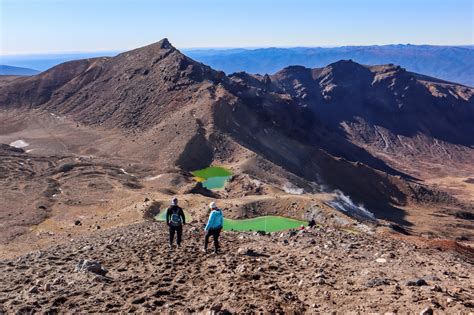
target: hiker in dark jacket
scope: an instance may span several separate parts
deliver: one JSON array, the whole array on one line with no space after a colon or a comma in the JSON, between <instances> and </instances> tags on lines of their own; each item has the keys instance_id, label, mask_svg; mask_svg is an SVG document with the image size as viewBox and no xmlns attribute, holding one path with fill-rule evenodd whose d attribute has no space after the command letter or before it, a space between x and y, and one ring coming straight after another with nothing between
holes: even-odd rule
<instances>
[{"instance_id":1,"label":"hiker in dark jacket","mask_svg":"<svg viewBox=\"0 0 474 315\"><path fill-rule=\"evenodd\" d=\"M177 244L179 248L182 238L182 230L185 223L185 217L184 212L182 208L178 206L178 198L173 198L171 202L171 206L167 209L166 218L167 225L169 226L169 245L171 250L173 248L174 234L177 233Z\"/></svg>"}]
</instances>

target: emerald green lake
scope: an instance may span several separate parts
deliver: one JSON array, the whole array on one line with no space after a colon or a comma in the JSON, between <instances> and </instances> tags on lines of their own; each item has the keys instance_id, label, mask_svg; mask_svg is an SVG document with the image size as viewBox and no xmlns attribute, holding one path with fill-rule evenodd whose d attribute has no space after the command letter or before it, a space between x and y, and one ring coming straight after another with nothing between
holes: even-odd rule
<instances>
[{"instance_id":1,"label":"emerald green lake","mask_svg":"<svg viewBox=\"0 0 474 315\"><path fill-rule=\"evenodd\" d=\"M160 221L166 221L166 210L161 212L154 217L155 220ZM186 212L184 212L186 222L191 222L192 220L192 218L190 214Z\"/></svg>"},{"instance_id":2,"label":"emerald green lake","mask_svg":"<svg viewBox=\"0 0 474 315\"><path fill-rule=\"evenodd\" d=\"M192 173L197 181L201 182L204 187L210 190L216 189L220 189L224 187L226 182L231 178L232 174L230 171L222 167L212 166L207 168L199 170L193 171Z\"/></svg>"},{"instance_id":3,"label":"emerald green lake","mask_svg":"<svg viewBox=\"0 0 474 315\"><path fill-rule=\"evenodd\" d=\"M224 219L223 229L230 231L263 231L267 232L267 233L299 228L301 225L306 226L309 224L305 221L302 221L294 219L278 216L264 216L260 217L247 219L236 220L232 219Z\"/></svg>"},{"instance_id":4,"label":"emerald green lake","mask_svg":"<svg viewBox=\"0 0 474 315\"><path fill-rule=\"evenodd\" d=\"M212 177L202 182L202 185L206 188L210 190L216 189L220 189L224 187L226 182L230 179L231 176L225 176L221 177Z\"/></svg>"},{"instance_id":5,"label":"emerald green lake","mask_svg":"<svg viewBox=\"0 0 474 315\"><path fill-rule=\"evenodd\" d=\"M264 231L267 233L287 230L292 229L296 229L301 227L301 225L306 226L309 224L305 221L298 220L279 216L263 216L255 218L247 219L224 219L223 229L227 231L239 231L243 232L248 231ZM155 220L162 221L166 221L166 212L162 212L155 216ZM185 213L186 219L187 222L191 222L192 218L189 214Z\"/></svg>"}]
</instances>

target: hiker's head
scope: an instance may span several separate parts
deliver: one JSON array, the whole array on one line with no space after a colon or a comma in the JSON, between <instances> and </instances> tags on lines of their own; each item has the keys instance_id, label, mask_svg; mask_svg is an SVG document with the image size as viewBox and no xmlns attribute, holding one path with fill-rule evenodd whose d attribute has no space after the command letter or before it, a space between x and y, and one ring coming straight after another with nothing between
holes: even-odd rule
<instances>
[{"instance_id":1,"label":"hiker's head","mask_svg":"<svg viewBox=\"0 0 474 315\"><path fill-rule=\"evenodd\" d=\"M171 201L171 205L178 205L178 200L175 196Z\"/></svg>"},{"instance_id":2,"label":"hiker's head","mask_svg":"<svg viewBox=\"0 0 474 315\"><path fill-rule=\"evenodd\" d=\"M209 208L212 210L217 210L218 208L215 202L211 202L209 205Z\"/></svg>"}]
</instances>

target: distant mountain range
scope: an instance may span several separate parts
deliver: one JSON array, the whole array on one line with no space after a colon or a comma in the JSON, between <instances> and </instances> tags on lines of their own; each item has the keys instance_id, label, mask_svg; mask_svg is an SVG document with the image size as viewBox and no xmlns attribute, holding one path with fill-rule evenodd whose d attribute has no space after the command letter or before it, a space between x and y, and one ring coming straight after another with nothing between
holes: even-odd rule
<instances>
[{"instance_id":1,"label":"distant mountain range","mask_svg":"<svg viewBox=\"0 0 474 315\"><path fill-rule=\"evenodd\" d=\"M246 49L242 48L226 49L182 49L182 51L192 58L210 66L215 69L224 71L228 74L243 71L250 73L271 74L285 67L293 65L300 65L312 68L324 66L342 59L351 59L359 63L368 65L387 64L397 64L411 71L470 86L474 86L474 46L442 46L420 45L391 45L375 46L314 47ZM0 56L0 64L37 69L43 71L61 63L73 60L104 56L116 56L121 51L109 51L105 52L97 52L11 56Z\"/></svg>"},{"instance_id":2,"label":"distant mountain range","mask_svg":"<svg viewBox=\"0 0 474 315\"><path fill-rule=\"evenodd\" d=\"M410 71L419 73L470 86L474 86L474 46L441 46L419 45L387 45L383 46L351 46L327 48L316 47L312 48L273 48L251 49L199 49L185 51L187 55L216 69L229 73L244 71L251 73L271 74L289 65L300 65L312 68L324 66L342 59L351 59L358 63L367 65L390 64L397 64Z\"/></svg>"},{"instance_id":3,"label":"distant mountain range","mask_svg":"<svg viewBox=\"0 0 474 315\"><path fill-rule=\"evenodd\" d=\"M99 52L93 52L71 53L62 53L40 54L22 55L18 55L0 56L0 64L4 65L8 65L18 67L23 67L27 68L36 69L40 71L44 71L59 64L69 61L81 59L85 59L90 58L108 56L114 56L121 52L119 51L103 51Z\"/></svg>"},{"instance_id":4,"label":"distant mountain range","mask_svg":"<svg viewBox=\"0 0 474 315\"><path fill-rule=\"evenodd\" d=\"M20 67L10 66L4 65L0 65L0 75L21 75L25 76L34 75L39 73L39 71L33 69Z\"/></svg>"}]
</instances>

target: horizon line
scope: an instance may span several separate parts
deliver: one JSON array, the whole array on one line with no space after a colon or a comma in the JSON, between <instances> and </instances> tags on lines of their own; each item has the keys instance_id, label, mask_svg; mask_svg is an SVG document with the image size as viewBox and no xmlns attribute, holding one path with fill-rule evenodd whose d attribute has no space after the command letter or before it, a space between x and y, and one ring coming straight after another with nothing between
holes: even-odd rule
<instances>
[{"instance_id":1,"label":"horizon line","mask_svg":"<svg viewBox=\"0 0 474 315\"><path fill-rule=\"evenodd\" d=\"M391 46L422 46L445 47L463 47L474 46L474 43L466 44L447 45L439 44L422 44L400 43L393 43L391 44L381 44L359 45L330 45L308 46L256 46L220 46L198 47L180 47L182 48L174 47L180 50L213 50L211 49L220 50L245 49L248 50L266 49L279 48L283 49L302 48L332 48L355 47L371 47L378 46L376 47ZM53 55L58 55L62 54L66 55L71 54L96 53L119 53L143 47L151 44L145 44L145 45L133 48L115 49L82 50L47 51L28 52L10 53L4 54L0 52L0 57L11 57L30 56Z\"/></svg>"}]
</instances>

